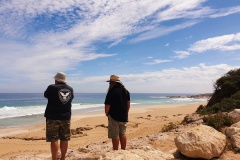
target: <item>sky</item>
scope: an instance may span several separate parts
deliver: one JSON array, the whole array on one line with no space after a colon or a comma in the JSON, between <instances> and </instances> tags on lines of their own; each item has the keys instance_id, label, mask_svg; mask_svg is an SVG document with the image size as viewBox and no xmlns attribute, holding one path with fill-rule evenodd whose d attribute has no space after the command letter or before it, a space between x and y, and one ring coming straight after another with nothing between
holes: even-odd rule
<instances>
[{"instance_id":1,"label":"sky","mask_svg":"<svg viewBox=\"0 0 240 160\"><path fill-rule=\"evenodd\" d=\"M173 0L53 0L0 0L0 93L41 93L45 91L47 86L54 83L54 75L61 71L67 73L67 84L73 87L75 93L106 93L109 85L107 81L112 74L118 75L123 83L130 93L213 93L216 80L231 70L240 68L240 0L185 0L181 1Z\"/></svg>"}]
</instances>

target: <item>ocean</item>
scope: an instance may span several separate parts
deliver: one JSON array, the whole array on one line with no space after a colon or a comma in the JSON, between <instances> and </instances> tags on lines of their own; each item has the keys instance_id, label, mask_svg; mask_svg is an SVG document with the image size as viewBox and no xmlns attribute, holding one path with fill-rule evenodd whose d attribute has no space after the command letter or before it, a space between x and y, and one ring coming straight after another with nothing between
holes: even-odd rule
<instances>
[{"instance_id":1,"label":"ocean","mask_svg":"<svg viewBox=\"0 0 240 160\"><path fill-rule=\"evenodd\" d=\"M0 128L13 127L44 123L45 119L43 115L47 104L47 99L44 98L43 93L0 93ZM184 96L190 94L185 94L173 93L169 94L165 93L131 93L131 108L140 107L158 106L159 107L166 105L175 104L192 104L200 102L204 102L208 100L206 99L182 98L170 98L167 96ZM104 102L106 93L75 93L74 98L72 104L72 115L82 114L83 115L92 113L92 114L101 112L104 113Z\"/></svg>"}]
</instances>

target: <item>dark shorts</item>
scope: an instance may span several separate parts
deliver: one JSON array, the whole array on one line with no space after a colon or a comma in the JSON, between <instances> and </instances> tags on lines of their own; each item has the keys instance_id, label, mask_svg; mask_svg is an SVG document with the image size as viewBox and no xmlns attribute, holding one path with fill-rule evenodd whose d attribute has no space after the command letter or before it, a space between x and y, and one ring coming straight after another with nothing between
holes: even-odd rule
<instances>
[{"instance_id":1,"label":"dark shorts","mask_svg":"<svg viewBox=\"0 0 240 160\"><path fill-rule=\"evenodd\" d=\"M109 114L108 119L108 138L115 139L120 137L118 136L125 135L126 131L126 128L127 122L121 122L114 120Z\"/></svg>"},{"instance_id":2,"label":"dark shorts","mask_svg":"<svg viewBox=\"0 0 240 160\"><path fill-rule=\"evenodd\" d=\"M46 141L48 142L52 142L58 140L58 139L68 141L70 140L70 120L47 120L46 123Z\"/></svg>"}]
</instances>

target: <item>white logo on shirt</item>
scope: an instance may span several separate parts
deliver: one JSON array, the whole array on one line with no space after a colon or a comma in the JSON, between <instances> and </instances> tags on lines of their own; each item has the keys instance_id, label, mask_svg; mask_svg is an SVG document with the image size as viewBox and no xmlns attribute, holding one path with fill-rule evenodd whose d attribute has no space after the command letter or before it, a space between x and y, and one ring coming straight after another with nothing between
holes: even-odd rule
<instances>
[{"instance_id":1,"label":"white logo on shirt","mask_svg":"<svg viewBox=\"0 0 240 160\"><path fill-rule=\"evenodd\" d=\"M58 91L60 101L64 104L68 102L70 100L71 96L71 91L67 89L61 89L60 91L59 89L59 93Z\"/></svg>"}]
</instances>

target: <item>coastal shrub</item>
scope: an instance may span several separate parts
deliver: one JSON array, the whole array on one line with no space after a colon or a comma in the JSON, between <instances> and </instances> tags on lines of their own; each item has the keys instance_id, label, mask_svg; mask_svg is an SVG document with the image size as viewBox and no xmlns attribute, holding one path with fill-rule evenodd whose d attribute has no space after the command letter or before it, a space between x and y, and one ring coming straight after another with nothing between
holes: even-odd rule
<instances>
[{"instance_id":1,"label":"coastal shrub","mask_svg":"<svg viewBox=\"0 0 240 160\"><path fill-rule=\"evenodd\" d=\"M219 101L221 102L215 104L210 107L207 107L201 110L200 109L196 111L197 113L205 115L203 114L212 114L220 112L229 112L235 109L239 109L240 107L240 91L237 92L230 97L222 99L222 101Z\"/></svg>"},{"instance_id":2,"label":"coastal shrub","mask_svg":"<svg viewBox=\"0 0 240 160\"><path fill-rule=\"evenodd\" d=\"M166 125L164 125L163 129L162 127L162 132L167 132L177 128L177 124L173 123L174 122L170 122Z\"/></svg>"},{"instance_id":3,"label":"coastal shrub","mask_svg":"<svg viewBox=\"0 0 240 160\"><path fill-rule=\"evenodd\" d=\"M206 108L209 108L214 107L213 111L216 113L220 110L217 109L223 109L224 107L217 106L213 106L219 103L221 103L222 100L226 98L229 98L237 92L240 91L240 69L234 69L236 70L231 70L217 80L214 85L214 91L206 106Z\"/></svg>"},{"instance_id":4,"label":"coastal shrub","mask_svg":"<svg viewBox=\"0 0 240 160\"><path fill-rule=\"evenodd\" d=\"M236 119L233 118L228 115L229 114L223 113L218 113L214 115L212 115L204 116L203 121L205 124L214 128L219 131L220 131L221 128L226 126L230 126L235 123L237 122Z\"/></svg>"},{"instance_id":5,"label":"coastal shrub","mask_svg":"<svg viewBox=\"0 0 240 160\"><path fill-rule=\"evenodd\" d=\"M196 113L198 113L198 114L202 112L205 107L204 105L201 105L197 108Z\"/></svg>"}]
</instances>

